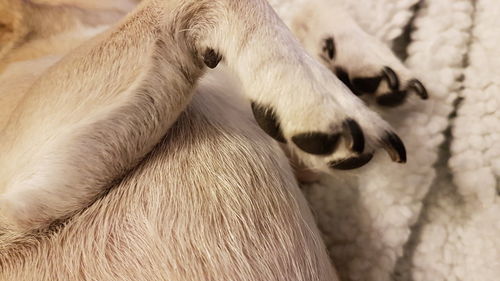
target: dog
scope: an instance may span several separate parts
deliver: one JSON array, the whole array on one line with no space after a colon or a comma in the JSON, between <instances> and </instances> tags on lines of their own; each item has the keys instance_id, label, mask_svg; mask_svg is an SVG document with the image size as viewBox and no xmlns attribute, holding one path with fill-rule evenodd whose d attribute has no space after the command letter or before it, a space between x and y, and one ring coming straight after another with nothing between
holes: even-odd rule
<instances>
[{"instance_id":1,"label":"dog","mask_svg":"<svg viewBox=\"0 0 500 281\"><path fill-rule=\"evenodd\" d=\"M425 89L383 44L364 32L341 6L333 0L144 0L139 4L132 0L100 1L64 0L0 0L0 110L0 202L0 280L338 280L310 211L300 191L287 158L281 148L311 170L330 172L355 169L368 164L377 149L385 149L394 162L405 163L406 154L403 142L385 121L357 96L363 95L382 106L398 106L414 93L422 98L428 98Z\"/></svg>"}]
</instances>

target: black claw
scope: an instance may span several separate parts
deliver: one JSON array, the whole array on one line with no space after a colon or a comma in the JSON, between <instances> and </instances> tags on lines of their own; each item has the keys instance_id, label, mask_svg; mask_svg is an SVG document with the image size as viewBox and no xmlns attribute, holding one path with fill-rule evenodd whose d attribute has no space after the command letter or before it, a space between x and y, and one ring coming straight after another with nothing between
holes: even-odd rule
<instances>
[{"instance_id":1,"label":"black claw","mask_svg":"<svg viewBox=\"0 0 500 281\"><path fill-rule=\"evenodd\" d=\"M332 37L325 39L325 45L323 49L323 51L327 53L330 60L332 60L334 59L336 55L336 51L335 42L333 38Z\"/></svg>"},{"instance_id":2,"label":"black claw","mask_svg":"<svg viewBox=\"0 0 500 281\"><path fill-rule=\"evenodd\" d=\"M350 158L342 160L337 161L333 161L329 163L329 166L334 169L341 170L350 170L359 168L365 165L372 160L374 154L370 153L366 153L368 154L363 154L357 157Z\"/></svg>"},{"instance_id":3,"label":"black claw","mask_svg":"<svg viewBox=\"0 0 500 281\"><path fill-rule=\"evenodd\" d=\"M393 161L399 163L406 163L407 160L406 151L404 144L400 138L396 134L391 132L387 132L387 135L383 141L383 144L384 148L388 153Z\"/></svg>"},{"instance_id":4,"label":"black claw","mask_svg":"<svg viewBox=\"0 0 500 281\"><path fill-rule=\"evenodd\" d=\"M352 84L349 77L348 73L342 68L341 67L337 67L335 70L335 73L339 80L343 82L354 94L358 96L362 95L362 92L358 92Z\"/></svg>"},{"instance_id":5,"label":"black claw","mask_svg":"<svg viewBox=\"0 0 500 281\"><path fill-rule=\"evenodd\" d=\"M218 66L218 65L222 59L222 56L214 50L212 49L207 49L204 55L204 62L209 68L213 69Z\"/></svg>"},{"instance_id":6,"label":"black claw","mask_svg":"<svg viewBox=\"0 0 500 281\"><path fill-rule=\"evenodd\" d=\"M357 122L352 119L348 119L344 122L343 126L345 134L346 133L345 137L349 148L353 151L360 154L363 153L365 145L365 141L363 132L361 128Z\"/></svg>"},{"instance_id":7,"label":"black claw","mask_svg":"<svg viewBox=\"0 0 500 281\"><path fill-rule=\"evenodd\" d=\"M413 91L420 97L424 100L428 99L429 97L428 93L426 89L422 83L419 80L415 79L413 80L411 80L408 84L408 88L407 90L408 92Z\"/></svg>"},{"instance_id":8,"label":"black claw","mask_svg":"<svg viewBox=\"0 0 500 281\"><path fill-rule=\"evenodd\" d=\"M390 93L382 95L376 98L378 104L382 106L390 107L394 107L402 104L406 100L407 94L406 92L402 91L398 91L396 92Z\"/></svg>"},{"instance_id":9,"label":"black claw","mask_svg":"<svg viewBox=\"0 0 500 281\"><path fill-rule=\"evenodd\" d=\"M352 80L352 84L354 88L355 88L357 92L368 93L375 93L379 86L381 81L382 81L382 77L380 75L379 77L363 78L355 78Z\"/></svg>"},{"instance_id":10,"label":"black claw","mask_svg":"<svg viewBox=\"0 0 500 281\"><path fill-rule=\"evenodd\" d=\"M388 85L391 90L395 91L399 90L400 84L399 78L392 68L388 67L384 67L382 73L383 78L387 81Z\"/></svg>"},{"instance_id":11,"label":"black claw","mask_svg":"<svg viewBox=\"0 0 500 281\"><path fill-rule=\"evenodd\" d=\"M292 141L302 150L308 153L316 155L327 155L333 153L337 146L340 135L338 134L328 134L316 132L306 133L298 135L292 137Z\"/></svg>"},{"instance_id":12,"label":"black claw","mask_svg":"<svg viewBox=\"0 0 500 281\"><path fill-rule=\"evenodd\" d=\"M257 104L252 102L251 106L256 120L259 126L269 135L276 140L283 143L287 142L283 134L281 129L280 124L273 110L264 106L257 105Z\"/></svg>"}]
</instances>

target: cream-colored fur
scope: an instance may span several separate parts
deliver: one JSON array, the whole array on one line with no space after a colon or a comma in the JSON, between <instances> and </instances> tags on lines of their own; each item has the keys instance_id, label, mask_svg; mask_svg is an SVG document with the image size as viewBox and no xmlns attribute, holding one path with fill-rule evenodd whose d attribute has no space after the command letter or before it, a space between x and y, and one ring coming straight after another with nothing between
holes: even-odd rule
<instances>
[{"instance_id":1,"label":"cream-colored fur","mask_svg":"<svg viewBox=\"0 0 500 281\"><path fill-rule=\"evenodd\" d=\"M197 95L172 131L138 167L100 199L59 229L47 233L26 235L6 231L0 238L1 280L261 280L336 280L317 229L290 171L285 157L251 120L249 108L241 117L240 107L245 107L238 99L218 95L221 90L205 84L203 96Z\"/></svg>"},{"instance_id":2,"label":"cream-colored fur","mask_svg":"<svg viewBox=\"0 0 500 281\"><path fill-rule=\"evenodd\" d=\"M294 179L286 158L277 145L256 126L248 104L241 96L273 107L280 117L284 136L287 140L301 132L338 130L345 118L354 118L363 128L369 149L387 146L383 139L391 127L367 108L327 69L305 52L265 0L146 0L117 25L113 24L136 3L132 1L0 0L0 13L7 15L1 20L0 77L0 216L0 280L337 280L310 213ZM302 161L316 169L328 170L328 162L352 155L346 140L337 152L327 157L310 155L291 145L287 147ZM202 58L211 48L220 53L227 68L207 73Z\"/></svg>"},{"instance_id":3,"label":"cream-colored fur","mask_svg":"<svg viewBox=\"0 0 500 281\"><path fill-rule=\"evenodd\" d=\"M41 22L28 28L34 37L26 39L22 33L16 34L19 44L2 54L3 71L0 77L2 136L2 192L6 191L6 181L9 177L36 165L41 169L57 167L58 182L75 171L64 171L65 166L57 166L57 161L41 164L47 156L74 156L74 166L85 175L86 168L94 171L81 178L84 182L92 178L94 172L117 168L113 165L119 151L108 150L101 160L106 163L92 162L94 148L123 142L123 146L141 152L123 170L113 171L117 177L105 179L89 206L69 206L78 213L58 213L56 217L70 218L62 224L56 222L46 229L47 220L30 220L32 213L23 218L11 216L0 224L0 280L336 280L335 274L311 216L294 180L286 159L276 144L258 128L252 119L248 106L235 95L219 96L229 91L209 80L221 75L216 73L202 81L187 110L196 76L201 76L202 68L197 59L185 55L191 46L168 36L160 41L154 40L158 11L145 5L139 13L128 18L120 29L103 35L68 55L65 54L104 29L101 24L83 25L81 19L96 11L64 6L72 22L64 22L64 15L57 17L39 14ZM103 130L97 143L87 142L72 153L70 140L76 134L94 133ZM31 199L62 205L74 195L70 186L54 197L35 197ZM21 18L32 17L25 6L16 11L9 2L8 11ZM50 23L55 30L53 34L36 28ZM143 120L134 120L134 112L149 112ZM140 131L142 126L161 126L159 130ZM69 89L89 87L92 91L74 92ZM41 138L45 132L58 132L55 137ZM175 121L175 125L163 139L166 128ZM134 137L146 136L146 141L133 142ZM40 6L43 12L51 13L50 6ZM18 231L38 226L37 232ZM34 163L29 160L48 152ZM59 143L54 142L62 135L68 136ZM81 84L85 77L92 85ZM147 80L154 82L155 87L149 87ZM109 11L111 20L117 11ZM121 43L123 36L131 41ZM37 38L37 32L46 33ZM37 4L22 2L29 6Z\"/></svg>"}]
</instances>

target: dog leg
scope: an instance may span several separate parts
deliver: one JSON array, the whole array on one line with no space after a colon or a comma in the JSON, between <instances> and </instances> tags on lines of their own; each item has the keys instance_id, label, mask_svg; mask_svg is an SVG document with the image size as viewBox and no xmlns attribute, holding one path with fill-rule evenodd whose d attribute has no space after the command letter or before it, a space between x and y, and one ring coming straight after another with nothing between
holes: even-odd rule
<instances>
[{"instance_id":1,"label":"dog leg","mask_svg":"<svg viewBox=\"0 0 500 281\"><path fill-rule=\"evenodd\" d=\"M0 160L0 185L8 191L3 197L2 209L23 228L43 225L56 218L66 217L88 204L115 180L119 179L151 150L190 101L192 88L203 71L203 63L213 68L222 60L240 77L247 98L251 100L257 121L266 132L279 141L288 143L292 151L311 167L324 170L356 168L368 163L375 149L383 146L396 162L406 162L404 145L386 122L368 108L356 97L325 67L307 55L265 0L236 0L169 1L151 0L145 2L119 26L69 55L49 71L31 88L3 133L0 142L3 153Z\"/></svg>"},{"instance_id":2,"label":"dog leg","mask_svg":"<svg viewBox=\"0 0 500 281\"><path fill-rule=\"evenodd\" d=\"M2 132L0 140L0 189L5 192L0 203L2 210L8 221L23 229L42 227L56 218L65 218L88 204L115 180L119 179L152 149L190 101L193 87L205 68L195 49L193 41L183 29L191 25L189 12L176 1L151 1L146 3L117 27L82 47L46 72L31 88ZM199 12L196 16L207 18L203 13Z\"/></svg>"},{"instance_id":3,"label":"dog leg","mask_svg":"<svg viewBox=\"0 0 500 281\"><path fill-rule=\"evenodd\" d=\"M0 280L107 280L217 281L221 280L246 281L292 280L297 281L331 281L338 280L308 206L293 177L287 160L276 144L259 129L253 120L249 104L236 93L237 88L228 77L217 71L217 76L209 75L200 82L199 91L167 135L141 163L103 197L47 236L43 235L14 237L3 236L0 225Z\"/></svg>"}]
</instances>

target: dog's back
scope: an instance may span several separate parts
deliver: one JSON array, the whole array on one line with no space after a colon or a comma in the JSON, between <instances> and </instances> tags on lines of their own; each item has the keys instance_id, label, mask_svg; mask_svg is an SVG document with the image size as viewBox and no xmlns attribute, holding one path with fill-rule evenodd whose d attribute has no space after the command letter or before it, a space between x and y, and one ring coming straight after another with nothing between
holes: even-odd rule
<instances>
[{"instance_id":1,"label":"dog's back","mask_svg":"<svg viewBox=\"0 0 500 281\"><path fill-rule=\"evenodd\" d=\"M334 273L309 211L288 166L287 160L274 142L257 128L248 106L235 95L235 87L220 87L213 76L202 83L189 108L181 117L160 144L123 179L110 186L91 206L81 206L81 211L64 224L58 224L44 233L23 234L0 226L0 280L272 280L335 280ZM57 56L34 60L28 55L23 63L18 50L4 53L4 67L18 61L18 70L7 69L0 78L11 81L11 88L5 87L1 90L0 105L11 112L22 95L24 87L18 88L22 80L26 88L46 68L54 63L63 52L54 51ZM26 70L30 64L31 72Z\"/></svg>"}]
</instances>

